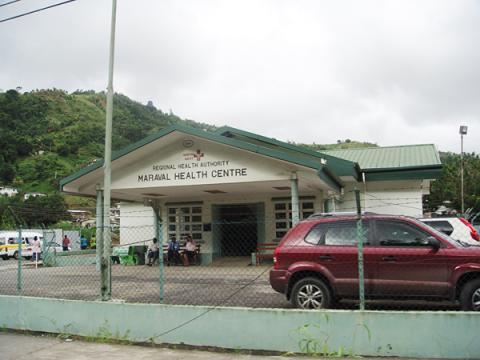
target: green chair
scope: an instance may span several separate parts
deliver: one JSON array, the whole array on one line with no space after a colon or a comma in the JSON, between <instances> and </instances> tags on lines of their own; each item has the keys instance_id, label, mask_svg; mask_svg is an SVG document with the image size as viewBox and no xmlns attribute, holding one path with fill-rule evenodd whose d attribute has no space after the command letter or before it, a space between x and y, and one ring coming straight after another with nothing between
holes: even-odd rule
<instances>
[{"instance_id":1,"label":"green chair","mask_svg":"<svg viewBox=\"0 0 480 360\"><path fill-rule=\"evenodd\" d=\"M115 255L119 257L121 266L122 265L136 265L137 261L137 260L136 256L134 252L134 247L130 246L128 248L128 251L126 247L119 247L115 249L114 254Z\"/></svg>"}]
</instances>

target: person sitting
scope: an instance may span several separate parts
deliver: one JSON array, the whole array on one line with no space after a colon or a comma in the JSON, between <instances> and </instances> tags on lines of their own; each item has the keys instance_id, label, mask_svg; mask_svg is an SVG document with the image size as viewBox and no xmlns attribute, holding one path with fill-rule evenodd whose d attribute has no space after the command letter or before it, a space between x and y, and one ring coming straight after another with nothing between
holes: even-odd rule
<instances>
[{"instance_id":1,"label":"person sitting","mask_svg":"<svg viewBox=\"0 0 480 360\"><path fill-rule=\"evenodd\" d=\"M185 236L186 241L184 255L184 265L187 266L190 264L194 264L196 261L196 243L190 235Z\"/></svg>"},{"instance_id":2,"label":"person sitting","mask_svg":"<svg viewBox=\"0 0 480 360\"><path fill-rule=\"evenodd\" d=\"M157 260L159 259L159 251L158 240L155 238L153 238L152 242L149 246L148 248L148 252L147 257L148 257L148 261L147 265L150 266Z\"/></svg>"},{"instance_id":3,"label":"person sitting","mask_svg":"<svg viewBox=\"0 0 480 360\"><path fill-rule=\"evenodd\" d=\"M168 245L167 260L167 266L171 264L176 265L174 264L178 264L181 262L180 258L180 254L179 252L180 248L179 244L176 240L175 238L172 238Z\"/></svg>"}]
</instances>

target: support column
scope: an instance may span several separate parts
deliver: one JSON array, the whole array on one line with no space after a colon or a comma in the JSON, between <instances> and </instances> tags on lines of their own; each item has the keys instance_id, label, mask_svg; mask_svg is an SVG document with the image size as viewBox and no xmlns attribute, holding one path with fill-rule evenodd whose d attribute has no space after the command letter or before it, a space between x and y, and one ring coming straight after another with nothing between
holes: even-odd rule
<instances>
[{"instance_id":1,"label":"support column","mask_svg":"<svg viewBox=\"0 0 480 360\"><path fill-rule=\"evenodd\" d=\"M292 211L291 209L292 217L292 227L296 225L299 222L300 218L299 203L298 182L297 174L294 171L291 175L291 199Z\"/></svg>"},{"instance_id":2,"label":"support column","mask_svg":"<svg viewBox=\"0 0 480 360\"><path fill-rule=\"evenodd\" d=\"M98 184L96 190L96 235L95 233L96 239L96 269L99 273L100 269L101 260L103 256L103 197L103 192Z\"/></svg>"}]
</instances>

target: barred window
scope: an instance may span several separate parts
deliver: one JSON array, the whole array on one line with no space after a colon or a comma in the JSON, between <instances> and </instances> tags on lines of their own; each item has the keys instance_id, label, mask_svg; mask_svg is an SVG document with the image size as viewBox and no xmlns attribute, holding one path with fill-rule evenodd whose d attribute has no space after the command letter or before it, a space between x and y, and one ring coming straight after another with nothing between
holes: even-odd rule
<instances>
[{"instance_id":1,"label":"barred window","mask_svg":"<svg viewBox=\"0 0 480 360\"><path fill-rule=\"evenodd\" d=\"M276 238L282 238L292 226L292 208L291 201L276 201L274 204L275 232ZM300 219L304 219L314 214L314 204L313 200L309 199L310 200L300 200L299 205Z\"/></svg>"},{"instance_id":2,"label":"barred window","mask_svg":"<svg viewBox=\"0 0 480 360\"><path fill-rule=\"evenodd\" d=\"M181 242L185 236L189 234L197 241L202 240L203 236L202 215L202 206L187 206L183 205L180 207L169 207L167 212L168 214L168 236L169 240L174 239Z\"/></svg>"}]
</instances>

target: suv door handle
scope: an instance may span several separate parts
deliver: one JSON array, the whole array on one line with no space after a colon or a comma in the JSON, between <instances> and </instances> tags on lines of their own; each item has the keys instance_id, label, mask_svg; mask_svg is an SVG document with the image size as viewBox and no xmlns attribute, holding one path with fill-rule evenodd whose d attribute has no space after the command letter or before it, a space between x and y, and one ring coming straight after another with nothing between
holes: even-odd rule
<instances>
[{"instance_id":1,"label":"suv door handle","mask_svg":"<svg viewBox=\"0 0 480 360\"><path fill-rule=\"evenodd\" d=\"M394 256L390 256L392 255L383 257L382 258L383 261L391 262L394 262L398 259Z\"/></svg>"},{"instance_id":2,"label":"suv door handle","mask_svg":"<svg viewBox=\"0 0 480 360\"><path fill-rule=\"evenodd\" d=\"M330 255L320 255L319 258L319 260L324 260L328 261L333 260L333 257Z\"/></svg>"}]
</instances>

